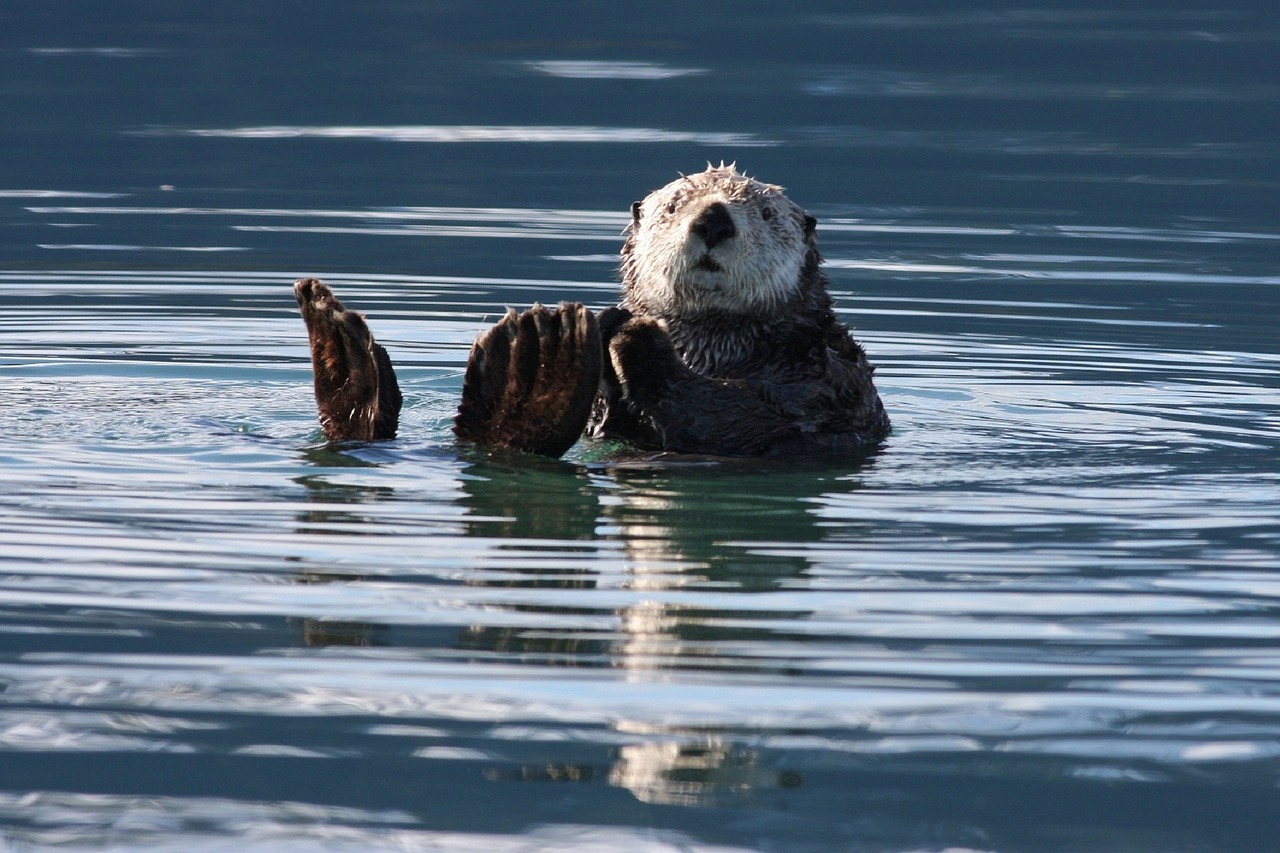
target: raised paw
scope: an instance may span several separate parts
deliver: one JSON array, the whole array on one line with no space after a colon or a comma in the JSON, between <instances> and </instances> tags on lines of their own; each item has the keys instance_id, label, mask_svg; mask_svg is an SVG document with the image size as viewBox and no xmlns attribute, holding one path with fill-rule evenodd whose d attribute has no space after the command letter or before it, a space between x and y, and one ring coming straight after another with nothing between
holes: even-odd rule
<instances>
[{"instance_id":1,"label":"raised paw","mask_svg":"<svg viewBox=\"0 0 1280 853\"><path fill-rule=\"evenodd\" d=\"M601 340L606 346L615 333L620 330L625 323L632 319L632 311L618 306L612 306L601 311L596 319L600 328Z\"/></svg>"},{"instance_id":2,"label":"raised paw","mask_svg":"<svg viewBox=\"0 0 1280 853\"><path fill-rule=\"evenodd\" d=\"M665 396L670 383L690 373L679 357L667 332L654 319L634 318L624 322L611 336L608 343L608 354L612 371L617 378L625 399L633 403L648 405L659 401Z\"/></svg>"},{"instance_id":3,"label":"raised paw","mask_svg":"<svg viewBox=\"0 0 1280 853\"><path fill-rule=\"evenodd\" d=\"M519 315L512 309L493 327L478 337L472 348L464 380L462 400L453 426L458 439L491 447L516 449L559 458L577 441L585 428L600 382L602 359L600 332L594 315L580 303L562 303L556 310L537 305Z\"/></svg>"},{"instance_id":4,"label":"raised paw","mask_svg":"<svg viewBox=\"0 0 1280 853\"><path fill-rule=\"evenodd\" d=\"M345 308L328 286L318 279L301 279L295 283L294 290L302 316L307 327L313 366L315 393L322 431L329 440L372 440L394 438L403 399L390 360L384 348L375 342L362 315Z\"/></svg>"}]
</instances>

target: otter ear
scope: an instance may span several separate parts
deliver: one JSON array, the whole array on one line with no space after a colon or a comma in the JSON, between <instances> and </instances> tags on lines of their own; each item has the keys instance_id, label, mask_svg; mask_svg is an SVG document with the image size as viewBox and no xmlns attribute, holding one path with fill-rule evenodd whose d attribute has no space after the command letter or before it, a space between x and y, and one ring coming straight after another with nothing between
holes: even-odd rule
<instances>
[{"instance_id":1,"label":"otter ear","mask_svg":"<svg viewBox=\"0 0 1280 853\"><path fill-rule=\"evenodd\" d=\"M804 217L804 233L806 237L812 236L816 229L817 221L813 216L806 214Z\"/></svg>"},{"instance_id":2,"label":"otter ear","mask_svg":"<svg viewBox=\"0 0 1280 853\"><path fill-rule=\"evenodd\" d=\"M642 201L634 201L631 206L631 215L633 224L638 224L641 217L641 211Z\"/></svg>"}]
</instances>

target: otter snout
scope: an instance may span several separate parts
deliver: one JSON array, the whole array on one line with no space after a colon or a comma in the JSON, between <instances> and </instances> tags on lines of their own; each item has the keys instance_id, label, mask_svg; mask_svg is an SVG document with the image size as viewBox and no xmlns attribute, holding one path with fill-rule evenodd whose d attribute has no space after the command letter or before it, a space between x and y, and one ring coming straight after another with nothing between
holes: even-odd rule
<instances>
[{"instance_id":1,"label":"otter snout","mask_svg":"<svg viewBox=\"0 0 1280 853\"><path fill-rule=\"evenodd\" d=\"M731 214L725 204L718 201L707 206L690 225L690 231L700 237L708 249L713 248L720 243L736 236L737 231Z\"/></svg>"}]
</instances>

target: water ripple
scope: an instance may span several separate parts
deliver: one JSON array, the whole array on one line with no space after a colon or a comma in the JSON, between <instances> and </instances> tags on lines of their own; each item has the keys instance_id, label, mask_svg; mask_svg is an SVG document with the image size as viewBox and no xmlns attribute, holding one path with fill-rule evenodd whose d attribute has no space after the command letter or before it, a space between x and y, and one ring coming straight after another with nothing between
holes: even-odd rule
<instances>
[{"instance_id":1,"label":"water ripple","mask_svg":"<svg viewBox=\"0 0 1280 853\"><path fill-rule=\"evenodd\" d=\"M401 125L397 126L270 126L227 128L150 128L130 133L140 136L190 136L207 138L270 139L320 138L327 139L371 139L381 141L427 143L558 143L619 144L686 143L705 146L767 147L778 145L777 141L746 133L678 131L652 128L561 126Z\"/></svg>"},{"instance_id":2,"label":"water ripple","mask_svg":"<svg viewBox=\"0 0 1280 853\"><path fill-rule=\"evenodd\" d=\"M706 74L709 69L671 66L658 63L642 62L562 60L525 62L525 67L537 72L551 76L575 79L661 80L672 78Z\"/></svg>"}]
</instances>

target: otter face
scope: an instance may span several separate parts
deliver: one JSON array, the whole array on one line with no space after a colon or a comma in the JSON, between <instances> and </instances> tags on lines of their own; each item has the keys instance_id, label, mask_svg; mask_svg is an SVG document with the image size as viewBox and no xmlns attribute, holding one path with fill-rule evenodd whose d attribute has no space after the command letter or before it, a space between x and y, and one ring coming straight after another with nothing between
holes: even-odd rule
<instances>
[{"instance_id":1,"label":"otter face","mask_svg":"<svg viewBox=\"0 0 1280 853\"><path fill-rule=\"evenodd\" d=\"M750 179L723 165L669 183L633 205L630 232L623 250L623 274L626 303L643 311L658 315L690 315L710 311L757 314L777 307L797 295L803 267L812 244L815 221L784 195L781 188Z\"/></svg>"}]
</instances>

